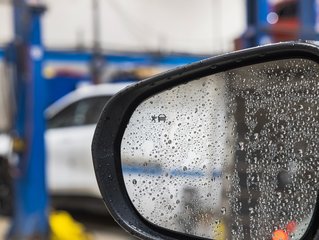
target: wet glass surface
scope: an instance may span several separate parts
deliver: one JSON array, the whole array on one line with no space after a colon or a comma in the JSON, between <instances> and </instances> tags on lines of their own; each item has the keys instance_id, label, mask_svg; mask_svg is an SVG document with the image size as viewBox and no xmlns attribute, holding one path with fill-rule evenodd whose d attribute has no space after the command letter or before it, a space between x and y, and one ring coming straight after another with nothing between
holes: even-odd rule
<instances>
[{"instance_id":1,"label":"wet glass surface","mask_svg":"<svg viewBox=\"0 0 319 240\"><path fill-rule=\"evenodd\" d=\"M153 96L142 103L133 114L123 136L121 148L122 167L126 188L134 206L145 219L159 226L180 232L212 239L270 239L282 236L286 239L300 239L305 232L310 221L316 204L319 163L318 162L318 124L319 114L318 92L318 65L312 61L299 59L290 59L258 64L208 76L168 90Z\"/></svg>"}]
</instances>

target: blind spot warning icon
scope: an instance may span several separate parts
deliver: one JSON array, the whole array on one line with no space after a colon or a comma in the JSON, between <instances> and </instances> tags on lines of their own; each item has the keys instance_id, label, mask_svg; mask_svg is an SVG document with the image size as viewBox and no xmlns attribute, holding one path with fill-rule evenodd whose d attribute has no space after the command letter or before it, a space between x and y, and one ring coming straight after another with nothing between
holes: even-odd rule
<instances>
[{"instance_id":1,"label":"blind spot warning icon","mask_svg":"<svg viewBox=\"0 0 319 240\"><path fill-rule=\"evenodd\" d=\"M162 114L158 115L158 122L162 122L160 121L165 122L166 122L166 118L167 118L165 114Z\"/></svg>"},{"instance_id":2,"label":"blind spot warning icon","mask_svg":"<svg viewBox=\"0 0 319 240\"><path fill-rule=\"evenodd\" d=\"M157 116L156 115L152 115L151 117L151 121L154 122L166 122L167 116L165 114L161 114Z\"/></svg>"}]
</instances>

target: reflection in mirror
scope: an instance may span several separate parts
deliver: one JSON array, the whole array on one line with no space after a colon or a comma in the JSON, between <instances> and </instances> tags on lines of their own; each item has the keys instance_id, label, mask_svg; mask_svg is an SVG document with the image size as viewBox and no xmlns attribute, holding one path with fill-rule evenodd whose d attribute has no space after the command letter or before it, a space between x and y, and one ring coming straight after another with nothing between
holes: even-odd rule
<instances>
[{"instance_id":1,"label":"reflection in mirror","mask_svg":"<svg viewBox=\"0 0 319 240\"><path fill-rule=\"evenodd\" d=\"M164 228L192 235L215 239L278 239L301 238L306 231L312 217L316 202L319 167L318 158L318 122L319 118L318 87L318 65L312 61L300 59L274 61L236 69L201 78L160 93L149 98L137 107L130 120L123 136L121 147L121 159L124 178L128 194L137 211L150 222Z\"/></svg>"}]
</instances>

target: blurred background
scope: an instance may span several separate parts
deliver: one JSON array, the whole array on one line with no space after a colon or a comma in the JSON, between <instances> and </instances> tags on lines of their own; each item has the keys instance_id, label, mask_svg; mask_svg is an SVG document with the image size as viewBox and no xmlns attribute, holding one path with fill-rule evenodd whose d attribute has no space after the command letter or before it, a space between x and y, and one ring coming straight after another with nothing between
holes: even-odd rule
<instances>
[{"instance_id":1,"label":"blurred background","mask_svg":"<svg viewBox=\"0 0 319 240\"><path fill-rule=\"evenodd\" d=\"M95 125L105 102L113 95L128 85L169 69L223 53L269 43L301 39L310 40L319 40L319 0L190 0L186 1L178 0L42 0L0 0L0 190L0 238L22 236L32 237L46 235L50 226L54 239L66 239L64 233L76 239L128 239L132 238L118 227L110 217L102 203L95 179L90 152L90 146Z\"/></svg>"}]
</instances>

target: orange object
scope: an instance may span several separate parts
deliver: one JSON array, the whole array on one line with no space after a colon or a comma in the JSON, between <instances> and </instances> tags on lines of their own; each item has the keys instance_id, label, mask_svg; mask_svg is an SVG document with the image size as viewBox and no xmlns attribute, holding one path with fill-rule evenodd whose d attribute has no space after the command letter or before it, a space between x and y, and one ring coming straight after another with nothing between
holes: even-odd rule
<instances>
[{"instance_id":1,"label":"orange object","mask_svg":"<svg viewBox=\"0 0 319 240\"><path fill-rule=\"evenodd\" d=\"M288 240L289 238L287 233L285 232L287 231L281 230L277 230L273 232L273 235L272 240Z\"/></svg>"},{"instance_id":2,"label":"orange object","mask_svg":"<svg viewBox=\"0 0 319 240\"><path fill-rule=\"evenodd\" d=\"M287 225L287 227L286 228L288 233L291 233L295 231L297 226L297 223L294 221L290 221Z\"/></svg>"}]
</instances>

